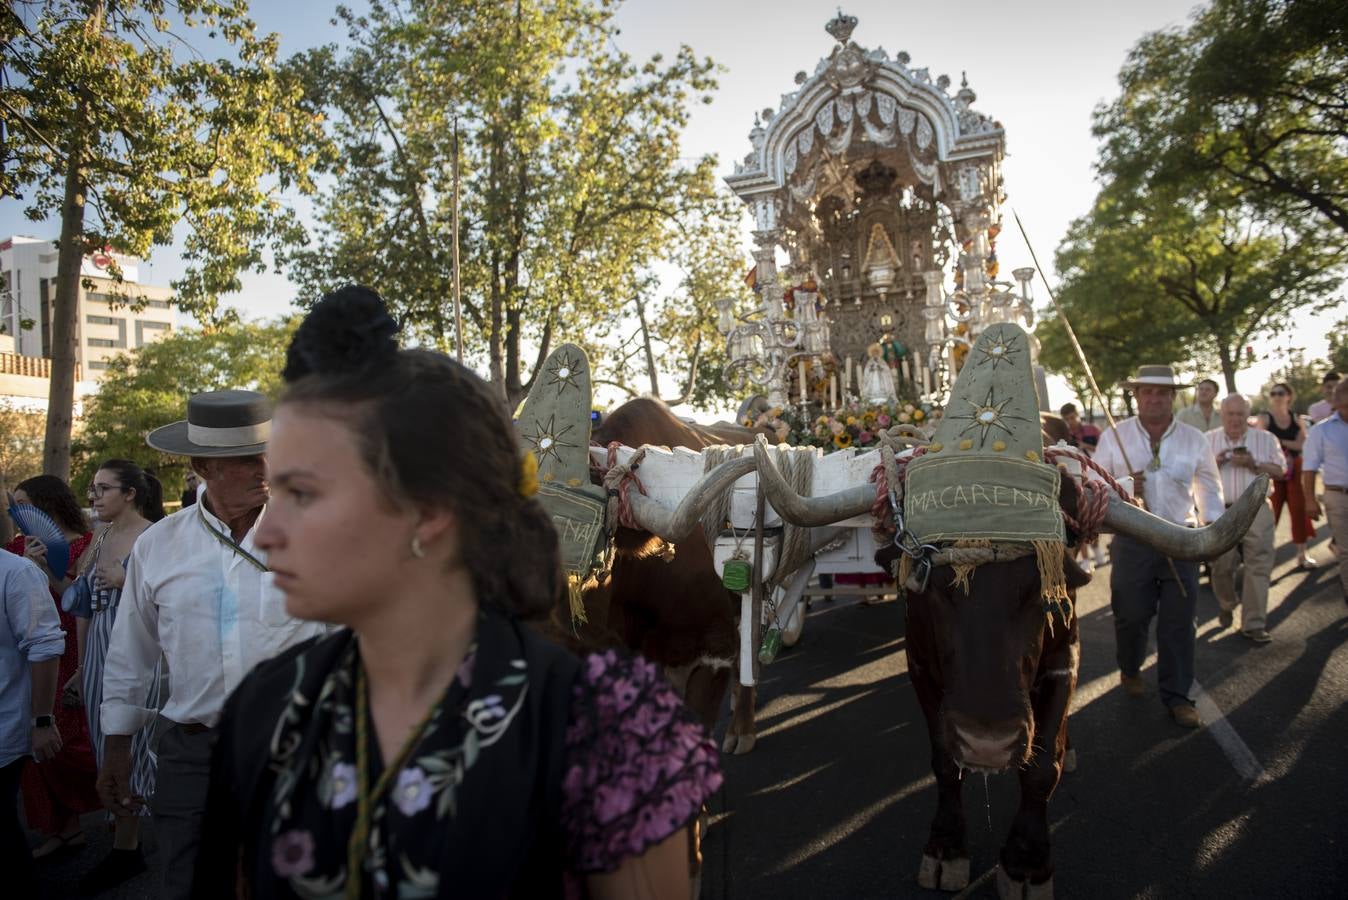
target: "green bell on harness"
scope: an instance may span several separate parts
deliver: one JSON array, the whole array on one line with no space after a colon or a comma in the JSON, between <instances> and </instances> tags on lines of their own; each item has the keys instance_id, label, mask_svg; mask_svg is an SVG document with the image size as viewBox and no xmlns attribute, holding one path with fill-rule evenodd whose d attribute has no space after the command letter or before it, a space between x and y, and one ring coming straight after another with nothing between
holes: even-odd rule
<instances>
[{"instance_id":1,"label":"green bell on harness","mask_svg":"<svg viewBox=\"0 0 1348 900\"><path fill-rule=\"evenodd\" d=\"M751 582L752 568L750 561L741 557L734 557L725 561L723 566L722 583L727 590L738 593L742 593L748 590Z\"/></svg>"},{"instance_id":2,"label":"green bell on harness","mask_svg":"<svg viewBox=\"0 0 1348 900\"><path fill-rule=\"evenodd\" d=\"M778 627L772 626L766 631L758 651L758 659L760 663L766 665L770 664L775 660L783 645L781 632Z\"/></svg>"}]
</instances>

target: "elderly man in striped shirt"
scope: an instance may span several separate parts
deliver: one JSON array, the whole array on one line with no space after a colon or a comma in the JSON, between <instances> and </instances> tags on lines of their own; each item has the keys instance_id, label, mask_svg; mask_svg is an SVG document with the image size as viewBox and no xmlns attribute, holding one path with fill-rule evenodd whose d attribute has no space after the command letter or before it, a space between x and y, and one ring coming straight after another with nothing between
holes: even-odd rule
<instances>
[{"instance_id":1,"label":"elderly man in striped shirt","mask_svg":"<svg viewBox=\"0 0 1348 900\"><path fill-rule=\"evenodd\" d=\"M1267 601L1274 555L1274 518L1271 505L1266 501L1240 543L1213 562L1211 584L1219 604L1219 622L1223 628L1231 627L1237 601L1235 574L1241 555L1244 561L1244 573L1239 599L1241 607L1241 635L1256 643L1267 643L1272 640L1266 628ZM1276 437L1269 432L1249 427L1250 405L1244 395L1232 394L1222 400L1220 407L1221 426L1205 434L1217 462L1224 498L1237 499L1259 473L1266 473L1275 478L1284 477L1287 461Z\"/></svg>"}]
</instances>

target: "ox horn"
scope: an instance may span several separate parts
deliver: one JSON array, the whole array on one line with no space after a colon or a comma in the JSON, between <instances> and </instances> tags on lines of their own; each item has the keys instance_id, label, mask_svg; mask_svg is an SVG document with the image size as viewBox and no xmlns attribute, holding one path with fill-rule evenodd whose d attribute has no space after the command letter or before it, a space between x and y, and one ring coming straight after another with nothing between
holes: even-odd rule
<instances>
[{"instance_id":1,"label":"ox horn","mask_svg":"<svg viewBox=\"0 0 1348 900\"><path fill-rule=\"evenodd\" d=\"M869 511L874 504L876 495L874 486L868 485L855 486L825 497L803 497L788 484L771 458L765 436L759 435L754 446L754 457L757 462L758 474L768 500L783 520L802 527L820 527L835 524Z\"/></svg>"},{"instance_id":2,"label":"ox horn","mask_svg":"<svg viewBox=\"0 0 1348 900\"><path fill-rule=\"evenodd\" d=\"M632 518L643 529L671 543L679 543L700 523L700 518L713 502L737 480L753 471L756 465L754 458L745 456L724 462L707 473L697 482L673 511L660 502L633 491L629 496Z\"/></svg>"},{"instance_id":3,"label":"ox horn","mask_svg":"<svg viewBox=\"0 0 1348 900\"><path fill-rule=\"evenodd\" d=\"M1111 492L1103 523L1116 533L1135 539L1172 558L1182 560L1213 560L1232 548L1246 532L1266 499L1270 480L1268 474L1260 474L1217 521L1201 528L1191 528L1173 523L1127 502Z\"/></svg>"}]
</instances>

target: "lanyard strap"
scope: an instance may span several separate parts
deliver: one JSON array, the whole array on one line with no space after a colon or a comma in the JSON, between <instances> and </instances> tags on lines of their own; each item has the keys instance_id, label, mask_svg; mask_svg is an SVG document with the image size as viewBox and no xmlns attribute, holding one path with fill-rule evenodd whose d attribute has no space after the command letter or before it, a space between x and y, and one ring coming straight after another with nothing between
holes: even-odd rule
<instances>
[{"instance_id":1,"label":"lanyard strap","mask_svg":"<svg viewBox=\"0 0 1348 900\"><path fill-rule=\"evenodd\" d=\"M347 854L347 877L344 894L348 900L357 900L361 897L365 874L364 860L368 851L368 844L376 810L389 791L392 783L439 713L442 701L435 704L408 737L398 753L383 770L373 786L369 785L369 729L368 690L363 665L357 657L356 666L356 743L357 817L348 841Z\"/></svg>"},{"instance_id":2,"label":"lanyard strap","mask_svg":"<svg viewBox=\"0 0 1348 900\"><path fill-rule=\"evenodd\" d=\"M221 543L246 560L258 570L265 573L270 571L268 567L236 542L228 535L211 525L205 517L201 504L197 503L198 519L204 528Z\"/></svg>"}]
</instances>

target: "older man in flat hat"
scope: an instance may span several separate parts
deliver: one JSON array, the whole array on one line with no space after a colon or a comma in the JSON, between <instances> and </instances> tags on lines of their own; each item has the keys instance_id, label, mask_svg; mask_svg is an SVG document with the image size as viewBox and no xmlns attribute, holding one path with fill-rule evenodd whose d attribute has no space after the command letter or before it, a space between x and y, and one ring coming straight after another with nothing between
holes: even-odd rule
<instances>
[{"instance_id":1,"label":"older man in flat hat","mask_svg":"<svg viewBox=\"0 0 1348 900\"><path fill-rule=\"evenodd\" d=\"M1178 524L1206 524L1218 520L1225 509L1218 468L1209 442L1200 430L1176 420L1173 410L1178 383L1170 365L1143 365L1135 378L1123 384L1134 393L1138 414L1107 429L1100 439L1094 460L1116 477L1132 476L1134 495L1144 497L1148 511ZM1115 621L1116 651L1123 688L1132 696L1142 696L1146 689L1139 672L1146 655L1151 619L1157 618L1158 673L1160 696L1176 723L1189 728L1202 725L1191 695L1194 673L1196 599L1198 592L1198 563L1172 559L1124 535L1117 535L1111 546L1111 605Z\"/></svg>"},{"instance_id":2,"label":"older man in flat hat","mask_svg":"<svg viewBox=\"0 0 1348 900\"><path fill-rule=\"evenodd\" d=\"M187 419L150 432L146 442L162 452L191 457L191 466L206 486L198 502L151 526L137 539L127 564L124 589L106 660L101 711L105 742L105 764L99 778L100 796L117 815L131 815L144 800L130 793L130 737L157 715L140 704L161 653L169 665L170 693L159 720L158 779L152 803L164 876L162 897L189 898L207 792L215 725L227 697L256 664L326 630L326 626L292 619L254 540L255 528L265 512L268 490L264 453L270 429L270 405L260 393L230 390L195 395L188 400Z\"/></svg>"}]
</instances>

